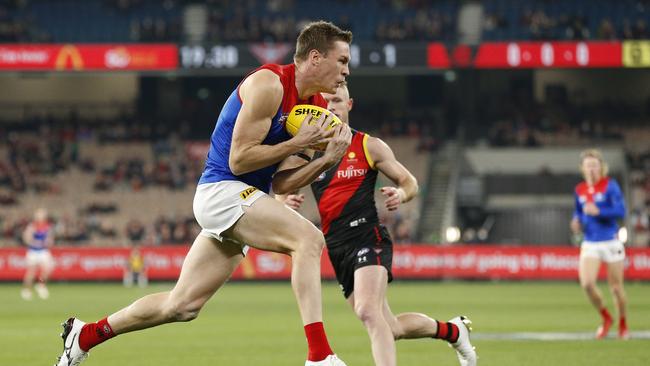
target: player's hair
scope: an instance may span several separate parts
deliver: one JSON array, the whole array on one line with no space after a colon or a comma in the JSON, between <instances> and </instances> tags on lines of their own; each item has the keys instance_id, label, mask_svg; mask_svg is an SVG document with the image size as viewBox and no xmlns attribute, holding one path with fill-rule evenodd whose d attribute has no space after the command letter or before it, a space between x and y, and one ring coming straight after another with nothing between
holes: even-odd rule
<instances>
[{"instance_id":1,"label":"player's hair","mask_svg":"<svg viewBox=\"0 0 650 366\"><path fill-rule=\"evenodd\" d=\"M302 61L306 59L311 50L317 50L322 54L326 55L335 41L343 41L350 44L352 40L352 32L343 30L332 23L321 20L309 23L303 28L298 36L296 44L296 50L293 58L298 61Z\"/></svg>"},{"instance_id":2,"label":"player's hair","mask_svg":"<svg viewBox=\"0 0 650 366\"><path fill-rule=\"evenodd\" d=\"M587 149L582 151L580 155L581 168L582 168L582 164L587 157L595 158L600 162L601 166L601 176L605 178L608 174L608 167L607 163L603 160L602 154L600 150L591 148L593 149Z\"/></svg>"}]
</instances>

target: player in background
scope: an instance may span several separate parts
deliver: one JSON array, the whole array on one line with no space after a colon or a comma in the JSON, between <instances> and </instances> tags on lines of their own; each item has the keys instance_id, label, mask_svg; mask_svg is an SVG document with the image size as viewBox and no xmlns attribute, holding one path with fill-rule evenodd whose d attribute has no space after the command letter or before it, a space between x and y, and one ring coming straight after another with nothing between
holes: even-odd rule
<instances>
[{"instance_id":1,"label":"player in background","mask_svg":"<svg viewBox=\"0 0 650 366\"><path fill-rule=\"evenodd\" d=\"M49 292L46 285L50 275L54 267L54 261L50 249L54 242L54 236L53 227L48 220L48 214L46 209L42 208L38 208L35 212L33 221L27 225L22 234L23 243L27 246L26 261L26 271L23 280L23 286L21 292L21 297L25 300L31 300L33 296L32 289L35 289L37 294L41 299L45 299L49 298ZM38 280L36 284L34 283L38 273Z\"/></svg>"},{"instance_id":2,"label":"player in background","mask_svg":"<svg viewBox=\"0 0 650 366\"><path fill-rule=\"evenodd\" d=\"M405 313L393 315L386 297L387 284L392 280L392 266L393 244L386 228L380 224L374 198L374 192L378 171L387 176L397 187L387 186L380 189L385 198L384 206L390 211L397 210L401 204L412 199L418 193L418 186L415 178L395 157L390 147L383 141L359 131L353 131L352 142L342 160L335 166L320 175L311 187L317 201L330 259L345 297L358 318L362 321L370 337L373 357L376 366L392 366L397 365L395 339L436 338L445 340L455 348L461 365L476 365L476 354L469 338L469 319L462 316L456 317L447 322L441 322L420 313ZM349 112L354 104L344 83L334 94L322 94L328 102L328 108L347 125L349 121ZM293 209L298 209L304 200L304 195L292 194L285 197L280 195L275 197ZM293 157L292 165L300 165L299 161Z\"/></svg>"},{"instance_id":3,"label":"player in background","mask_svg":"<svg viewBox=\"0 0 650 366\"><path fill-rule=\"evenodd\" d=\"M132 287L135 282L141 288L147 287L148 282L147 271L145 261L140 248L139 244L133 244L130 250L128 259L124 269L123 280L124 287Z\"/></svg>"},{"instance_id":4,"label":"player in background","mask_svg":"<svg viewBox=\"0 0 650 366\"><path fill-rule=\"evenodd\" d=\"M606 337L613 322L613 319L603 301L603 297L597 285L597 279L602 261L607 264L607 279L616 304L619 317L618 337L622 339L627 339L629 334L626 322L626 295L623 287L625 250L623 243L617 239L617 234L619 227L616 221L625 217L625 210L624 198L618 184L614 179L607 176L607 167L599 150L589 149L581 153L581 170L585 181L578 184L575 189L575 211L570 226L574 234L583 234L579 265L579 277L580 283L594 307L598 310L602 318L602 325L597 328L596 338L601 339Z\"/></svg>"},{"instance_id":5,"label":"player in background","mask_svg":"<svg viewBox=\"0 0 650 366\"><path fill-rule=\"evenodd\" d=\"M334 92L349 73L351 32L342 30L329 22L320 21L307 24L298 37L293 65L266 64L250 73L232 93L221 110L213 133L204 171L199 181L193 204L195 217L202 228L184 261L179 279L171 291L148 295L95 323L87 324L73 317L64 323L64 350L59 359L59 366L79 365L86 357L91 348L115 336L168 323L194 320L210 297L225 283L242 260L249 245L262 250L284 253L292 257L292 286L296 297L308 344L307 366L346 366L330 348L322 321L320 256L325 243L322 233L310 222L268 195L272 179L279 163L289 156L310 147L329 142L323 155L295 172L300 175L302 171L317 175L340 159L350 142L351 133L347 125L342 124L329 131L325 130L332 117L322 116L312 124L304 123L294 138L287 133L283 122L294 105L306 103L325 107L326 103L319 92ZM284 177L291 181L292 173Z\"/></svg>"}]
</instances>

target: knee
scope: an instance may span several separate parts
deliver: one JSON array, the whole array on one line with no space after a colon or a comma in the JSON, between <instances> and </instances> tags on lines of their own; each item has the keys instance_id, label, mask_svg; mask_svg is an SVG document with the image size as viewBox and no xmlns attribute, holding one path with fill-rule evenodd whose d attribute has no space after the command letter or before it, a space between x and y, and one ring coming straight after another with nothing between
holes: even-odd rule
<instances>
[{"instance_id":1,"label":"knee","mask_svg":"<svg viewBox=\"0 0 650 366\"><path fill-rule=\"evenodd\" d=\"M596 283L593 281L584 281L580 283L583 290L589 293L595 292L596 290Z\"/></svg>"},{"instance_id":2,"label":"knee","mask_svg":"<svg viewBox=\"0 0 650 366\"><path fill-rule=\"evenodd\" d=\"M613 294L618 297L623 297L624 295L624 290L622 284L612 284L611 286L610 284L610 289Z\"/></svg>"},{"instance_id":3,"label":"knee","mask_svg":"<svg viewBox=\"0 0 650 366\"><path fill-rule=\"evenodd\" d=\"M299 231L299 236L295 240L296 246L293 251L302 253L304 255L320 258L323 249L325 245L325 240L323 234L319 230L312 226L309 226Z\"/></svg>"},{"instance_id":4,"label":"knee","mask_svg":"<svg viewBox=\"0 0 650 366\"><path fill-rule=\"evenodd\" d=\"M366 327L371 327L379 322L383 320L380 310L377 307L366 304L356 304L354 310L356 315L362 322Z\"/></svg>"},{"instance_id":5,"label":"knee","mask_svg":"<svg viewBox=\"0 0 650 366\"><path fill-rule=\"evenodd\" d=\"M391 326L391 331L395 340L399 340L404 338L405 334L404 330L400 327L395 326Z\"/></svg>"},{"instance_id":6,"label":"knee","mask_svg":"<svg viewBox=\"0 0 650 366\"><path fill-rule=\"evenodd\" d=\"M202 307L202 303L197 302L179 301L169 301L165 308L165 315L169 322L188 322L193 320L197 318Z\"/></svg>"}]
</instances>

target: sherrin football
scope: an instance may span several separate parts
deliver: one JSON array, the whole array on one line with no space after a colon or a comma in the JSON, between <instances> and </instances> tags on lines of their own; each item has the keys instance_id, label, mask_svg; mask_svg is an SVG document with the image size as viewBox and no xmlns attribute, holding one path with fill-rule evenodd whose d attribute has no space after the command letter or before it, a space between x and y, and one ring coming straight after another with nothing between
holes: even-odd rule
<instances>
[{"instance_id":1,"label":"sherrin football","mask_svg":"<svg viewBox=\"0 0 650 366\"><path fill-rule=\"evenodd\" d=\"M319 117L324 113L326 117L331 114L333 118L331 120L329 124L326 128L327 131L342 123L338 117L331 112L324 108L312 105L305 104L301 104L293 107L287 118L285 127L287 131L291 136L295 136L298 132L302 123L308 114L312 114L312 118L309 123L310 125L314 124Z\"/></svg>"}]
</instances>

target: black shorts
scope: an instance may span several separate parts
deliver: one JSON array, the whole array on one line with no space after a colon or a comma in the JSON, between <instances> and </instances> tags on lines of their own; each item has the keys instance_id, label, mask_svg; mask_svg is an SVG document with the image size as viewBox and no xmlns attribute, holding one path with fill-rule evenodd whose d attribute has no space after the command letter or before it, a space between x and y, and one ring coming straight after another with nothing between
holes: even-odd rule
<instances>
[{"instance_id":1,"label":"black shorts","mask_svg":"<svg viewBox=\"0 0 650 366\"><path fill-rule=\"evenodd\" d=\"M391 272L393 255L393 244L388 232L384 226L378 225L373 227L365 234L349 241L348 244L327 250L336 275L337 280L346 299L350 296L354 289L354 272L360 268L372 265L380 265L386 268L388 273L388 282L392 281L393 277Z\"/></svg>"}]
</instances>

